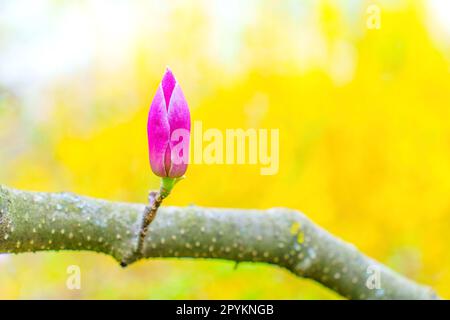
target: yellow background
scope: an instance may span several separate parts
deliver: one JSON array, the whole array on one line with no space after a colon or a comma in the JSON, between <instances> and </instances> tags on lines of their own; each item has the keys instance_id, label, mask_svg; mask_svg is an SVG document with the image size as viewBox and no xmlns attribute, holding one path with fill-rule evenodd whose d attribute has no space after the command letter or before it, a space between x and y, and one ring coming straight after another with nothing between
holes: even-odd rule
<instances>
[{"instance_id":1,"label":"yellow background","mask_svg":"<svg viewBox=\"0 0 450 320\"><path fill-rule=\"evenodd\" d=\"M280 130L280 166L278 175L260 176L259 166L191 165L187 172L187 179L179 184L164 204L184 206L193 203L203 206L257 208L283 206L299 209L331 232L352 243L366 253L409 277L433 287L444 297L450 297L450 127L450 43L449 8L444 1L212 1L199 1L130 1L92 2L46 1L40 17L49 24L35 35L33 14L29 8L1 25L0 48L14 54L0 56L0 146L0 183L17 188L45 191L67 191L114 200L144 202L149 189L157 189L159 181L150 171L147 152L146 127L148 108L167 64L173 70L190 105L192 120L203 121L203 128L274 128ZM295 277L283 269L259 264L241 264L236 271L232 262L167 259L142 261L122 270L111 257L92 253L62 252L0 256L0 298L144 298L289 299L340 298L334 293L313 282ZM80 265L82 277L81 290L70 291L66 287L68 265ZM375 3L381 11L381 29L368 29L366 8ZM46 36L65 23L72 23L69 35ZM17 81L19 71L22 65L28 66ZM21 20L29 23L19 28Z\"/></svg>"}]
</instances>

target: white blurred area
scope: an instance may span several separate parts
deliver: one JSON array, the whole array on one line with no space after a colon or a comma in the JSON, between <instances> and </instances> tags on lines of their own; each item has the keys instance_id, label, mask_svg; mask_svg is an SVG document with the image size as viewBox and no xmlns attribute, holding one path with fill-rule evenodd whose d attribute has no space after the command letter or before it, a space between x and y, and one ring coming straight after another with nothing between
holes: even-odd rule
<instances>
[{"instance_id":1,"label":"white blurred area","mask_svg":"<svg viewBox=\"0 0 450 320\"><path fill-rule=\"evenodd\" d=\"M104 1L68 2L60 3L44 0L20 0L3 2L0 11L0 26L4 33L4 37L0 43L0 84L13 91L15 96L19 97L21 103L32 115L34 119L44 117L48 107L52 105L51 101L41 101L45 98L40 92L45 91L46 87L64 76L74 74L100 66L103 70L120 68L129 60L130 48L136 39L144 13L141 6L133 5L126 1ZM153 18L150 23L158 23ZM161 16L155 13L154 17ZM161 6L157 7L162 10Z\"/></svg>"},{"instance_id":2,"label":"white blurred area","mask_svg":"<svg viewBox=\"0 0 450 320\"><path fill-rule=\"evenodd\" d=\"M426 2L428 6L428 26L431 35L435 41L437 47L440 48L450 59L450 1L446 0L430 0Z\"/></svg>"},{"instance_id":3,"label":"white blurred area","mask_svg":"<svg viewBox=\"0 0 450 320\"><path fill-rule=\"evenodd\" d=\"M433 18L445 33L446 32L448 37L450 37L450 1L444 0L428 0L427 3L430 9L430 18Z\"/></svg>"}]
</instances>

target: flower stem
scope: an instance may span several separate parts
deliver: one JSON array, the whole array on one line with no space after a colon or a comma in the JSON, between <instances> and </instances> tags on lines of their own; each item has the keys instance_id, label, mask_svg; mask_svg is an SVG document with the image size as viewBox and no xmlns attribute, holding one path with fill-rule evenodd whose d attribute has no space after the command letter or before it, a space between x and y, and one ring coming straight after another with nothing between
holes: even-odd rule
<instances>
[{"instance_id":1,"label":"flower stem","mask_svg":"<svg viewBox=\"0 0 450 320\"><path fill-rule=\"evenodd\" d=\"M179 178L170 178L166 177L162 178L161 183L160 190L157 192L152 190L149 194L149 204L145 207L142 220L141 228L139 234L138 241L135 253L135 256L139 257L143 256L143 248L148 229L150 225L155 218L158 210L162 203L165 198L168 197L175 184L184 178L184 176ZM121 267L126 267L127 263L125 260L121 262Z\"/></svg>"},{"instance_id":2,"label":"flower stem","mask_svg":"<svg viewBox=\"0 0 450 320\"><path fill-rule=\"evenodd\" d=\"M169 193L161 188L159 192L150 192L149 197L149 205L146 206L144 211L141 228L140 230L137 248L136 250L138 255L143 255L143 247L144 241L148 231L149 226L156 216L158 209L162 203L163 199L167 197Z\"/></svg>"},{"instance_id":3,"label":"flower stem","mask_svg":"<svg viewBox=\"0 0 450 320\"><path fill-rule=\"evenodd\" d=\"M168 196L172 190L173 188L177 183L185 178L185 176L184 176L177 178L173 178L165 177L161 179L160 193L164 198Z\"/></svg>"}]
</instances>

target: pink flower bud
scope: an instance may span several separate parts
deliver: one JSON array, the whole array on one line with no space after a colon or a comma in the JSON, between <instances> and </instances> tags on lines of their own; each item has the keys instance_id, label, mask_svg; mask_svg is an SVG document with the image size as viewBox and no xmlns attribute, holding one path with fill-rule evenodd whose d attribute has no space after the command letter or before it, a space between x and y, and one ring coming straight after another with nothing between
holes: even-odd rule
<instances>
[{"instance_id":1,"label":"pink flower bud","mask_svg":"<svg viewBox=\"0 0 450 320\"><path fill-rule=\"evenodd\" d=\"M189 156L190 114L187 102L180 87L170 69L167 68L160 85L152 101L149 113L147 129L149 152L149 158L152 171L158 176L162 177L177 178L183 176L187 168Z\"/></svg>"}]
</instances>

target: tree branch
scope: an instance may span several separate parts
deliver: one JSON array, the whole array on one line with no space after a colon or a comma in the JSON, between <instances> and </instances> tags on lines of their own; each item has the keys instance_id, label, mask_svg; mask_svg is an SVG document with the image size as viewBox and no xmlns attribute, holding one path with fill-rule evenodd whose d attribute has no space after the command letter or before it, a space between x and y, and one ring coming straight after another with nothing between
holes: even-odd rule
<instances>
[{"instance_id":1,"label":"tree branch","mask_svg":"<svg viewBox=\"0 0 450 320\"><path fill-rule=\"evenodd\" d=\"M262 210L219 209L191 206L186 208L172 207L161 207L157 217L150 226L143 248L143 257L183 257L225 259L240 262L263 262L281 266L299 276L312 279L348 298L355 299L433 299L438 298L430 288L419 285L362 254L353 246L333 236L313 223L305 216L297 211L281 208ZM145 205L104 201L68 193L39 193L16 190L0 186L0 253L15 253L54 250L90 250L110 255L120 262L132 263L141 257L135 253ZM367 286L368 272L379 272L380 287L372 289Z\"/></svg>"}]
</instances>

